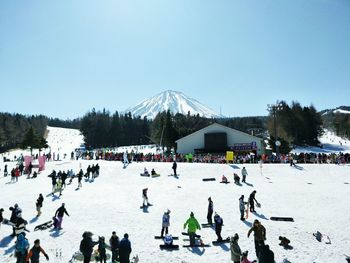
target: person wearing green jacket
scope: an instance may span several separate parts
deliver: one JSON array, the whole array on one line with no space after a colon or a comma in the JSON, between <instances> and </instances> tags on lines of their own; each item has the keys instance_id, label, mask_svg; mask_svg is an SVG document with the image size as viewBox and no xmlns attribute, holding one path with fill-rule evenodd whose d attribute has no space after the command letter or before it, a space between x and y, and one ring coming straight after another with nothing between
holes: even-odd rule
<instances>
[{"instance_id":1,"label":"person wearing green jacket","mask_svg":"<svg viewBox=\"0 0 350 263\"><path fill-rule=\"evenodd\" d=\"M191 211L190 218L188 218L184 225L184 230L188 225L188 232L190 239L190 246L196 245L195 244L195 237L197 228L199 231L201 228L197 220L194 216L194 213L192 212Z\"/></svg>"}]
</instances>

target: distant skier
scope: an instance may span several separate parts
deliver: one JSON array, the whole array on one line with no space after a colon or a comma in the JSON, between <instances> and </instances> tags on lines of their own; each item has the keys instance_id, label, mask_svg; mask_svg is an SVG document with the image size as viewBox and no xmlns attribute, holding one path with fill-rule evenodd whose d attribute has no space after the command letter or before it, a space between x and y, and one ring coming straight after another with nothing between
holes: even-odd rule
<instances>
[{"instance_id":1,"label":"distant skier","mask_svg":"<svg viewBox=\"0 0 350 263\"><path fill-rule=\"evenodd\" d=\"M240 216L241 214L240 220L244 221L245 220L244 215L246 202L244 202L244 195L241 195L240 199L239 197L239 204Z\"/></svg>"},{"instance_id":2,"label":"distant skier","mask_svg":"<svg viewBox=\"0 0 350 263\"><path fill-rule=\"evenodd\" d=\"M57 179L56 178L56 171L54 174L53 172L51 177L52 183L52 194L53 196L56 190Z\"/></svg>"},{"instance_id":3,"label":"distant skier","mask_svg":"<svg viewBox=\"0 0 350 263\"><path fill-rule=\"evenodd\" d=\"M112 254L112 263L115 263L119 257L119 237L117 236L115 231L113 231L112 234L111 238L109 240L110 247Z\"/></svg>"},{"instance_id":4,"label":"distant skier","mask_svg":"<svg viewBox=\"0 0 350 263\"><path fill-rule=\"evenodd\" d=\"M143 203L143 207L148 206L149 206L148 198L147 194L148 188L144 188L142 191Z\"/></svg>"},{"instance_id":5,"label":"distant skier","mask_svg":"<svg viewBox=\"0 0 350 263\"><path fill-rule=\"evenodd\" d=\"M2 207L0 210L0 228L3 221L4 217L3 219L3 214L4 210Z\"/></svg>"},{"instance_id":6,"label":"distant skier","mask_svg":"<svg viewBox=\"0 0 350 263\"><path fill-rule=\"evenodd\" d=\"M149 173L146 167L145 166L143 175L145 176L149 176Z\"/></svg>"},{"instance_id":7,"label":"distant skier","mask_svg":"<svg viewBox=\"0 0 350 263\"><path fill-rule=\"evenodd\" d=\"M266 231L265 227L261 224L259 220L255 219L253 225L251 228L248 232L248 239L252 231L253 233L254 231L254 240L256 256L258 257L260 253L262 246L263 246L266 239ZM260 260L259 261L260 263Z\"/></svg>"},{"instance_id":8,"label":"distant skier","mask_svg":"<svg viewBox=\"0 0 350 263\"><path fill-rule=\"evenodd\" d=\"M246 176L248 175L247 171L245 167L244 166L241 172L242 178L242 182L244 182L245 184L246 180Z\"/></svg>"},{"instance_id":9,"label":"distant skier","mask_svg":"<svg viewBox=\"0 0 350 263\"><path fill-rule=\"evenodd\" d=\"M16 263L25 263L28 251L29 245L29 243L24 234L19 234L21 235L18 235L15 245L15 256L17 259Z\"/></svg>"},{"instance_id":10,"label":"distant skier","mask_svg":"<svg viewBox=\"0 0 350 263\"><path fill-rule=\"evenodd\" d=\"M190 239L190 246L194 246L195 244L195 237L197 228L199 231L201 228L197 220L194 216L194 214L192 211L190 214L190 218L188 218L184 225L184 230L188 225L188 231L187 229Z\"/></svg>"},{"instance_id":11,"label":"distant skier","mask_svg":"<svg viewBox=\"0 0 350 263\"><path fill-rule=\"evenodd\" d=\"M177 164L175 160L174 161L172 167L172 168L174 172L174 176L177 176L176 169L177 171Z\"/></svg>"},{"instance_id":12,"label":"distant skier","mask_svg":"<svg viewBox=\"0 0 350 263\"><path fill-rule=\"evenodd\" d=\"M5 178L8 174L8 168L7 164L5 164L4 169L4 176Z\"/></svg>"},{"instance_id":13,"label":"distant skier","mask_svg":"<svg viewBox=\"0 0 350 263\"><path fill-rule=\"evenodd\" d=\"M223 174L221 182L224 183L228 183L228 180L226 176L224 175Z\"/></svg>"},{"instance_id":14,"label":"distant skier","mask_svg":"<svg viewBox=\"0 0 350 263\"><path fill-rule=\"evenodd\" d=\"M130 255L132 251L131 244L129 240L129 236L126 232L124 235L124 238L120 241L119 248L119 259L120 263L129 263L130 261Z\"/></svg>"},{"instance_id":15,"label":"distant skier","mask_svg":"<svg viewBox=\"0 0 350 263\"><path fill-rule=\"evenodd\" d=\"M232 237L230 238L230 242L231 260L235 263L240 263L241 251L240 246L238 244L239 237L237 233Z\"/></svg>"},{"instance_id":16,"label":"distant skier","mask_svg":"<svg viewBox=\"0 0 350 263\"><path fill-rule=\"evenodd\" d=\"M90 263L91 257L93 251L93 247L99 242L94 242L92 239L92 233L88 231L85 231L82 236L83 238L81 242L80 243L80 252L83 254L84 258L84 263Z\"/></svg>"},{"instance_id":17,"label":"distant skier","mask_svg":"<svg viewBox=\"0 0 350 263\"><path fill-rule=\"evenodd\" d=\"M162 238L164 234L164 230L166 235L168 234L168 228L170 225L170 210L168 209L169 210L165 211L162 217L162 223L161 236Z\"/></svg>"},{"instance_id":18,"label":"distant skier","mask_svg":"<svg viewBox=\"0 0 350 263\"><path fill-rule=\"evenodd\" d=\"M49 258L49 257L40 245L40 241L41 240L37 239L34 241L34 245L30 250L26 258L26 262L29 262L29 259L31 263L39 263L40 253L41 251L45 257L48 262Z\"/></svg>"},{"instance_id":19,"label":"distant skier","mask_svg":"<svg viewBox=\"0 0 350 263\"><path fill-rule=\"evenodd\" d=\"M128 152L127 151L123 153L123 162L125 168L128 164L129 166L128 156Z\"/></svg>"},{"instance_id":20,"label":"distant skier","mask_svg":"<svg viewBox=\"0 0 350 263\"><path fill-rule=\"evenodd\" d=\"M60 229L62 229L62 225L63 219L64 214L66 214L68 217L69 215L65 207L65 203L62 203L61 207L56 210L55 216L58 220L57 228Z\"/></svg>"},{"instance_id":21,"label":"distant skier","mask_svg":"<svg viewBox=\"0 0 350 263\"><path fill-rule=\"evenodd\" d=\"M208 207L207 218L208 224L211 224L212 226L212 222L213 206L213 202L210 196L208 199L209 204L208 202Z\"/></svg>"},{"instance_id":22,"label":"distant skier","mask_svg":"<svg viewBox=\"0 0 350 263\"><path fill-rule=\"evenodd\" d=\"M38 218L41 214L41 210L43 203L44 199L42 194L40 193L36 203L37 216Z\"/></svg>"},{"instance_id":23,"label":"distant skier","mask_svg":"<svg viewBox=\"0 0 350 263\"><path fill-rule=\"evenodd\" d=\"M255 209L255 204L256 202L257 206L259 204L255 197L256 193L256 190L255 190L250 194L249 199L250 212L256 212ZM254 200L255 202L254 204Z\"/></svg>"},{"instance_id":24,"label":"distant skier","mask_svg":"<svg viewBox=\"0 0 350 263\"><path fill-rule=\"evenodd\" d=\"M221 234L223 224L223 220L216 212L214 218L215 226L215 230L217 237L217 241L220 242L223 240Z\"/></svg>"}]
</instances>

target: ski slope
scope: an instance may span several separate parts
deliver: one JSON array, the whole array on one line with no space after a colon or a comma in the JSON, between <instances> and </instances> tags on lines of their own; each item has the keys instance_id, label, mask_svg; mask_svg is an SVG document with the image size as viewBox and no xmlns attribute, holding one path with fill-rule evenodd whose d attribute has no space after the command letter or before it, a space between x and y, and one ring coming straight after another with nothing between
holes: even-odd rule
<instances>
[{"instance_id":1,"label":"ski slope","mask_svg":"<svg viewBox=\"0 0 350 263\"><path fill-rule=\"evenodd\" d=\"M18 183L9 184L10 177L0 178L1 206L5 209L4 217L9 219L10 215L8 208L16 203L23 209L23 217L30 222L27 228L31 231L27 236L31 244L36 238L40 238L43 248L50 254L50 262L67 262L79 248L82 233L88 230L94 233L94 240L103 235L108 240L113 230L121 237L125 232L129 233L133 251L132 255L138 255L141 262L192 262L230 262L229 244L215 247L186 249L181 246L188 243L181 234L184 223L192 210L200 223L206 223L207 200L210 195L214 203L214 209L223 217L224 223L222 234L224 238L238 233L240 237L239 243L242 250L249 250L250 259L255 258L253 237L247 238L247 232L254 219L259 219L267 230L267 243L275 253L276 263L287 259L291 262L345 262L343 254L350 254L350 240L347 229L350 218L350 200L349 196L350 182L350 166L324 165L301 165L299 169L283 164L265 164L261 170L258 164L245 165L248 172L247 182L252 185L220 184L219 180L224 173L233 182L233 171L239 174L243 165L203 164L178 163L179 180L170 176L172 163L132 163L124 170L120 162L98 161L101 167L100 177L93 182L83 182L83 188L76 191L77 183L76 179L64 191L60 198L47 196L51 190L51 180L47 175L53 170L66 170L71 168L76 172L80 166L85 170L88 165L97 163L97 161L61 161L47 163L47 169L35 179L20 178ZM154 235L160 235L162 214L167 209L171 209L170 233L181 238L173 243L180 245L180 250L171 252L158 250L162 241L153 239ZM243 193L246 199L253 189L257 190L256 198L262 205L256 216L251 214L246 222L239 221L238 199ZM64 202L71 217L64 216L63 230L57 232L48 230L33 232L35 226L51 219L55 211ZM11 227L2 224L0 232L0 262L13 262L14 240L8 237L11 233ZM153 205L146 212L139 208L142 202L141 192L144 187L148 187L149 200ZM43 213L39 219L35 218L35 202L40 192L44 195ZM207 228L197 232L202 235L204 243L210 243L217 238L213 229ZM319 243L311 234L317 230L329 236L332 244ZM285 250L278 245L280 235L289 237L293 250ZM143 168L154 169L162 175L158 178L140 177ZM276 222L268 219L272 216L282 216L293 217L295 222ZM203 177L215 177L218 181L211 182L202 182ZM55 258L55 249L62 249L62 258Z\"/></svg>"}]
</instances>

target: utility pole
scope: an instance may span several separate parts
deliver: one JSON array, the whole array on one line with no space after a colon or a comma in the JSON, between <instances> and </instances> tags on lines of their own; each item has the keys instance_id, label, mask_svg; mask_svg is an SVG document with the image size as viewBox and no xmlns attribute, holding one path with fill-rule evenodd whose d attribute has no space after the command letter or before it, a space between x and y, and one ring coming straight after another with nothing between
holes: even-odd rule
<instances>
[{"instance_id":1,"label":"utility pole","mask_svg":"<svg viewBox=\"0 0 350 263\"><path fill-rule=\"evenodd\" d=\"M278 161L279 155L279 147L281 146L281 142L278 140L277 127L277 113L278 111L283 109L283 104L278 102L275 104L268 104L268 109L271 113L271 110L273 115L274 129L274 133L275 141L276 157Z\"/></svg>"}]
</instances>

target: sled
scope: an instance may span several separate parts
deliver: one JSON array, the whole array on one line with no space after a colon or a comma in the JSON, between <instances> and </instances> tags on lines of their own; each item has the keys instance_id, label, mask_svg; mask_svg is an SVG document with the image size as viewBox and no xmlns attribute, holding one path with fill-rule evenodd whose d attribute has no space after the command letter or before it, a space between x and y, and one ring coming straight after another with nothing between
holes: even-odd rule
<instances>
[{"instance_id":1,"label":"sled","mask_svg":"<svg viewBox=\"0 0 350 263\"><path fill-rule=\"evenodd\" d=\"M179 245L170 245L163 244L159 245L160 249L173 250L177 250L179 249Z\"/></svg>"},{"instance_id":2,"label":"sled","mask_svg":"<svg viewBox=\"0 0 350 263\"><path fill-rule=\"evenodd\" d=\"M270 220L277 221L281 221L294 222L294 219L291 217L270 217Z\"/></svg>"}]
</instances>

